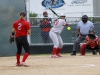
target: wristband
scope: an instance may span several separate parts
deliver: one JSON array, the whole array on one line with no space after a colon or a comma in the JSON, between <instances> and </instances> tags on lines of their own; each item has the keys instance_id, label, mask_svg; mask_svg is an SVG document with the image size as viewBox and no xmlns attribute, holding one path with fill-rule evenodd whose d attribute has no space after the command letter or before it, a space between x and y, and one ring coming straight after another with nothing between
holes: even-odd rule
<instances>
[{"instance_id":1,"label":"wristband","mask_svg":"<svg viewBox=\"0 0 100 75\"><path fill-rule=\"evenodd\" d=\"M14 34L16 33L12 32L12 36L14 36Z\"/></svg>"}]
</instances>

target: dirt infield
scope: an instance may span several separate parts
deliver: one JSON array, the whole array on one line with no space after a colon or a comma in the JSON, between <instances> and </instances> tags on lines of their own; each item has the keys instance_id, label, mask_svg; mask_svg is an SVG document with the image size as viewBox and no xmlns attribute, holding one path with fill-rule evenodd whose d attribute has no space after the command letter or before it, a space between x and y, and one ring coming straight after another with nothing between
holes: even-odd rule
<instances>
[{"instance_id":1,"label":"dirt infield","mask_svg":"<svg viewBox=\"0 0 100 75\"><path fill-rule=\"evenodd\" d=\"M80 56L78 55L74 56L70 56L70 54L63 54L63 57L59 58L50 58L50 55L33 55L29 56L26 62L28 65L29 63L29 67L16 67L15 65L16 59L15 61L15 56L7 57L0 57L0 75L100 75L100 56L98 55L87 54L86 56ZM21 57L22 59L22 56Z\"/></svg>"}]
</instances>

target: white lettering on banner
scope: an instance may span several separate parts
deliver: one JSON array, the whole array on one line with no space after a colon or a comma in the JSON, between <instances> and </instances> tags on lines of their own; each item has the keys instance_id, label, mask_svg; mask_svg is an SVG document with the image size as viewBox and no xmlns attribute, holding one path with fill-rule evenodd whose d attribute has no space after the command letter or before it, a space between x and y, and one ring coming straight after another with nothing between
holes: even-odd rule
<instances>
[{"instance_id":1,"label":"white lettering on banner","mask_svg":"<svg viewBox=\"0 0 100 75\"><path fill-rule=\"evenodd\" d=\"M87 3L88 0L74 0L67 6L72 6L70 7L75 6L91 6L92 4L91 3Z\"/></svg>"},{"instance_id":2,"label":"white lettering on banner","mask_svg":"<svg viewBox=\"0 0 100 75\"><path fill-rule=\"evenodd\" d=\"M86 3L88 1L86 0L74 0L70 3L73 4L79 4Z\"/></svg>"}]
</instances>

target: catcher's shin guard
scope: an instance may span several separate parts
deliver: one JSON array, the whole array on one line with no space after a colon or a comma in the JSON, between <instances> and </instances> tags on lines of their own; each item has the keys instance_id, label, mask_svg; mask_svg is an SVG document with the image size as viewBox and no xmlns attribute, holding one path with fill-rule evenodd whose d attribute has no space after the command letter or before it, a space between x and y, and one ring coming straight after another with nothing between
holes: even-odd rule
<instances>
[{"instance_id":1,"label":"catcher's shin guard","mask_svg":"<svg viewBox=\"0 0 100 75\"><path fill-rule=\"evenodd\" d=\"M100 56L100 40L98 43L99 53Z\"/></svg>"},{"instance_id":2,"label":"catcher's shin guard","mask_svg":"<svg viewBox=\"0 0 100 75\"><path fill-rule=\"evenodd\" d=\"M80 46L80 53L81 55L85 55L86 44L84 43L83 42Z\"/></svg>"}]
</instances>

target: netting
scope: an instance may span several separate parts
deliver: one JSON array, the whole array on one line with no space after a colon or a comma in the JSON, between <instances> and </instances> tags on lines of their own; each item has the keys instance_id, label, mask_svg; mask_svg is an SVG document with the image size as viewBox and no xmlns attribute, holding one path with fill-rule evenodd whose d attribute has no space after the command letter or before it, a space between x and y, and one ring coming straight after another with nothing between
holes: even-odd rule
<instances>
[{"instance_id":1,"label":"netting","mask_svg":"<svg viewBox=\"0 0 100 75\"><path fill-rule=\"evenodd\" d=\"M69 17L65 19L67 20L66 21L70 24L69 25L71 28L71 30L68 30L66 25L66 28L65 26L61 34L62 39L65 45L66 44L72 44L75 40L77 37L77 29L76 28L77 24L81 19L81 17ZM42 18L34 18L30 17L31 31L31 38L30 36L31 40L30 38L31 42L31 45L51 45L52 43L52 41L45 43L43 41L41 34L41 29L39 25L40 21ZM98 32L100 28L99 23L100 25L100 17L89 17L89 20L93 22L95 27L94 28L95 31L98 36L100 36L99 32ZM56 18L52 18L52 22L51 26L55 25L54 24L54 22ZM50 36L46 37L49 38L49 37ZM46 26L45 27L46 29Z\"/></svg>"},{"instance_id":2,"label":"netting","mask_svg":"<svg viewBox=\"0 0 100 75\"><path fill-rule=\"evenodd\" d=\"M48 40L49 36L46 36L46 37L42 35L41 34L40 20L43 18L43 12L46 11L48 12L48 18L49 16L52 20L51 28L54 24L54 22L57 18L57 17L53 12L48 9L48 7L52 8L59 16L61 14L59 13L64 13L66 16L66 20L69 24L69 25L71 28L71 30L67 30L67 26L66 28L65 26L61 34L62 39L65 45L66 44L73 44L73 43L77 37L77 31L76 27L77 23L81 20L82 15L86 14L87 16L88 14L89 20L93 22L95 27L94 28L95 31L98 36L100 36L99 33L99 29L100 19L98 6L100 2L99 0L26 0L26 4L28 15L27 13L28 17L27 15L29 21L31 25L31 36L29 37L30 45L49 45L53 44L51 39L50 38L49 42L44 42L43 36L46 40L47 38ZM46 25L45 28L47 28Z\"/></svg>"}]
</instances>

